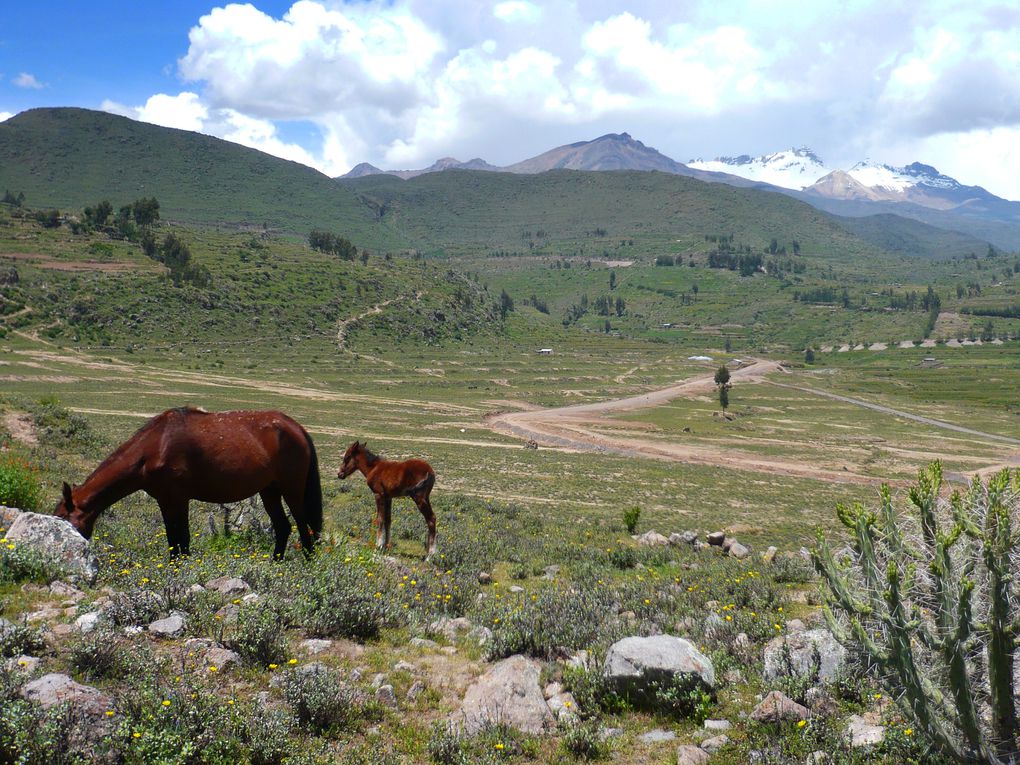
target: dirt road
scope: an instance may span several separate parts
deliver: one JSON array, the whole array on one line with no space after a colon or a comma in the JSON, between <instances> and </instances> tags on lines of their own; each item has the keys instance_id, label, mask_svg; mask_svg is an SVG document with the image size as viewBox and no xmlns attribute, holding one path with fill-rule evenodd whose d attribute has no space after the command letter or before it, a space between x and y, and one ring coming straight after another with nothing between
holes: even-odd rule
<instances>
[{"instance_id":1,"label":"dirt road","mask_svg":"<svg viewBox=\"0 0 1020 765\"><path fill-rule=\"evenodd\" d=\"M639 395L597 403L545 409L499 413L486 418L486 424L495 431L524 439L531 439L543 446L567 450L647 457L694 464L713 465L736 469L843 483L880 484L884 479L854 472L847 468L833 469L781 457L748 454L737 449L729 450L717 446L657 441L648 437L632 437L595 430L600 425L620 425L616 421L605 419L604 415L658 406L680 397L713 393L715 389L713 374L696 377L666 388ZM1018 440L977 431L858 400L814 390L773 382L775 384L833 398L893 415L956 431L1020 445ZM785 371L777 362L759 360L731 372L731 380L747 383L761 382L767 374Z\"/></svg>"}]
</instances>

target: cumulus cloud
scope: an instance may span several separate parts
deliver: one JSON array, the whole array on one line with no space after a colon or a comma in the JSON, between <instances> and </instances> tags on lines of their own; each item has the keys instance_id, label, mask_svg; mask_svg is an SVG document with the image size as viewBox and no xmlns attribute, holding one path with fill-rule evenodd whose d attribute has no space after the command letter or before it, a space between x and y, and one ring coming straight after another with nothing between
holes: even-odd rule
<instances>
[{"instance_id":1,"label":"cumulus cloud","mask_svg":"<svg viewBox=\"0 0 1020 765\"><path fill-rule=\"evenodd\" d=\"M0 122L4 122L14 116L13 112L4 111L0 111Z\"/></svg>"},{"instance_id":2,"label":"cumulus cloud","mask_svg":"<svg viewBox=\"0 0 1020 765\"><path fill-rule=\"evenodd\" d=\"M11 81L18 87L28 89L41 89L45 87L35 76L27 72L22 72Z\"/></svg>"},{"instance_id":3,"label":"cumulus cloud","mask_svg":"<svg viewBox=\"0 0 1020 765\"><path fill-rule=\"evenodd\" d=\"M232 109L212 109L203 103L196 93L185 91L174 96L166 94L157 94L151 97L142 106L132 107L108 100L102 103L101 110L162 126L205 133L277 156L327 171L334 170L337 175L341 170L322 160L300 145L286 142L279 137L276 125L270 121L249 116Z\"/></svg>"},{"instance_id":4,"label":"cumulus cloud","mask_svg":"<svg viewBox=\"0 0 1020 765\"><path fill-rule=\"evenodd\" d=\"M869 156L886 161L925 161L949 172L954 161L988 164L992 181L1007 166L979 150L983 140L1005 151L1020 122L1020 9L990 0L934 0L930 3L824 0L806 5L796 0L677 3L673 0L543 0L369 0L354 4L330 0L297 0L279 17L260 10L255 3L218 6L195 21L177 71L186 84L177 95L157 94L138 107L119 107L122 112L160 124L211 133L338 174L361 160L388 167L421 167L446 154L507 164L561 143L624 130L675 158L773 151L784 146L809 144L833 164ZM301 145L279 134L286 121L306 122L318 129L318 141Z\"/></svg>"},{"instance_id":5,"label":"cumulus cloud","mask_svg":"<svg viewBox=\"0 0 1020 765\"><path fill-rule=\"evenodd\" d=\"M534 4L525 0L507 0L504 2L498 2L493 8L493 16L502 21L509 22L532 22L538 19L541 15L541 8Z\"/></svg>"}]
</instances>

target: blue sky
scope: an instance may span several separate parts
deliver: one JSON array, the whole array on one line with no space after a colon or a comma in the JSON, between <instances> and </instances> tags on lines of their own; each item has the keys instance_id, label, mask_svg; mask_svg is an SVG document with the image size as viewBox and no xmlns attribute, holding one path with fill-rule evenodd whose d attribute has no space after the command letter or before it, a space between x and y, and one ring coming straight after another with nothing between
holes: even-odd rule
<instances>
[{"instance_id":1,"label":"blue sky","mask_svg":"<svg viewBox=\"0 0 1020 765\"><path fill-rule=\"evenodd\" d=\"M585 0L402 0L262 2L240 5L209 2L43 2L5 3L0 31L0 119L30 107L63 105L99 108L155 123L209 133L339 174L362 160L387 168L421 167L444 155L508 164L563 143L624 131L680 161L810 146L832 167L846 167L863 158L900 165L918 160L1008 198L1020 199L1020 5L1013 1L795 0Z\"/></svg>"}]
</instances>

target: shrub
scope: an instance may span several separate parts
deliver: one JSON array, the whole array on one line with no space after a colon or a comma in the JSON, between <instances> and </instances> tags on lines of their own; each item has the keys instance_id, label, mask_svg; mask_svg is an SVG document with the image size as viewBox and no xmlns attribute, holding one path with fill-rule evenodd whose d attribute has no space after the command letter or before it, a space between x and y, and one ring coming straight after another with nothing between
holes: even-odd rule
<instances>
[{"instance_id":1,"label":"shrub","mask_svg":"<svg viewBox=\"0 0 1020 765\"><path fill-rule=\"evenodd\" d=\"M547 659L557 657L562 651L586 648L608 639L613 621L607 622L607 614L614 613L610 592L604 588L584 589L577 590L547 589L534 596L517 599L505 598L489 604L483 620L493 630L493 637L488 646L488 658L493 659L521 653Z\"/></svg>"},{"instance_id":2,"label":"shrub","mask_svg":"<svg viewBox=\"0 0 1020 765\"><path fill-rule=\"evenodd\" d=\"M38 509L41 498L41 488L36 468L19 458L10 455L0 456L0 505L4 505L34 512Z\"/></svg>"},{"instance_id":3,"label":"shrub","mask_svg":"<svg viewBox=\"0 0 1020 765\"><path fill-rule=\"evenodd\" d=\"M271 663L281 663L287 654L287 644L284 632L286 626L282 615L275 609L263 603L242 606L238 618L233 638L230 642L230 647L237 652L243 662L251 666L266 666Z\"/></svg>"},{"instance_id":4,"label":"shrub","mask_svg":"<svg viewBox=\"0 0 1020 765\"><path fill-rule=\"evenodd\" d=\"M812 557L831 590L829 621L837 638L870 656L881 682L891 689L918 732L939 752L944 761L995 763L1020 759L1020 728L1013 682L1017 647L1013 635L1020 612L1020 584L1014 575L1018 543L1016 515L1020 507L1020 473L1000 472L984 485L976 478L965 493L954 492L950 500L940 497L943 481L941 464L936 461L919 473L917 485L910 490L911 514L902 514L895 508L888 486L881 488L881 508L869 511L860 505L837 507L837 516L852 534L849 552L838 561L823 539Z\"/></svg>"},{"instance_id":5,"label":"shrub","mask_svg":"<svg viewBox=\"0 0 1020 765\"><path fill-rule=\"evenodd\" d=\"M319 570L314 572L302 589L302 596L297 608L298 618L310 634L323 637L373 638L388 618L388 612L373 572L350 557L343 557L341 552L322 556L311 564L319 564Z\"/></svg>"},{"instance_id":6,"label":"shrub","mask_svg":"<svg viewBox=\"0 0 1020 765\"><path fill-rule=\"evenodd\" d=\"M291 708L299 724L318 734L338 732L351 729L366 710L366 701L363 693L353 686L345 683L337 671L323 667L290 670L284 677L282 685L286 701Z\"/></svg>"},{"instance_id":7,"label":"shrub","mask_svg":"<svg viewBox=\"0 0 1020 765\"><path fill-rule=\"evenodd\" d=\"M293 745L289 737L294 722L292 716L284 711L269 709L259 703L252 703L240 719L239 736L245 747L252 765L282 765L284 761L291 762L295 760L291 757Z\"/></svg>"},{"instance_id":8,"label":"shrub","mask_svg":"<svg viewBox=\"0 0 1020 765\"><path fill-rule=\"evenodd\" d=\"M609 754L609 747L600 734L599 725L594 721L587 721L568 726L562 738L561 746L567 753L577 759L592 760L606 759Z\"/></svg>"},{"instance_id":9,"label":"shrub","mask_svg":"<svg viewBox=\"0 0 1020 765\"><path fill-rule=\"evenodd\" d=\"M670 680L655 685L650 705L653 710L670 717L693 720L699 727L709 717L714 706L714 700L710 691L697 676L690 674L676 674Z\"/></svg>"},{"instance_id":10,"label":"shrub","mask_svg":"<svg viewBox=\"0 0 1020 765\"><path fill-rule=\"evenodd\" d=\"M625 546L621 546L611 550L608 555L609 561L612 566L620 570L625 570L633 568L638 564L638 557L636 552L633 548Z\"/></svg>"},{"instance_id":11,"label":"shrub","mask_svg":"<svg viewBox=\"0 0 1020 765\"><path fill-rule=\"evenodd\" d=\"M106 626L98 626L90 632L76 635L71 641L68 651L68 659L71 667L91 679L120 677L129 674L131 670L130 654L124 645L123 639L118 633Z\"/></svg>"},{"instance_id":12,"label":"shrub","mask_svg":"<svg viewBox=\"0 0 1020 765\"><path fill-rule=\"evenodd\" d=\"M166 604L160 596L150 590L135 587L113 594L110 605L106 608L106 616L115 624L119 626L135 626L146 625L159 618L167 612Z\"/></svg>"},{"instance_id":13,"label":"shrub","mask_svg":"<svg viewBox=\"0 0 1020 765\"><path fill-rule=\"evenodd\" d=\"M486 723L483 728L473 735L468 735L461 731L448 725L439 724L434 727L427 746L430 760L436 765L494 765L523 755L533 759L538 752L535 742L527 736L504 724Z\"/></svg>"},{"instance_id":14,"label":"shrub","mask_svg":"<svg viewBox=\"0 0 1020 765\"><path fill-rule=\"evenodd\" d=\"M634 506L624 511L623 518L626 529L629 534L634 534L641 515L641 511L640 507Z\"/></svg>"},{"instance_id":15,"label":"shrub","mask_svg":"<svg viewBox=\"0 0 1020 765\"><path fill-rule=\"evenodd\" d=\"M24 654L34 654L42 650L46 646L40 630L27 626L7 623L6 625L0 624L0 658L13 657Z\"/></svg>"},{"instance_id":16,"label":"shrub","mask_svg":"<svg viewBox=\"0 0 1020 765\"><path fill-rule=\"evenodd\" d=\"M47 581L51 578L48 564L39 552L27 546L4 541L0 543L0 582Z\"/></svg>"}]
</instances>

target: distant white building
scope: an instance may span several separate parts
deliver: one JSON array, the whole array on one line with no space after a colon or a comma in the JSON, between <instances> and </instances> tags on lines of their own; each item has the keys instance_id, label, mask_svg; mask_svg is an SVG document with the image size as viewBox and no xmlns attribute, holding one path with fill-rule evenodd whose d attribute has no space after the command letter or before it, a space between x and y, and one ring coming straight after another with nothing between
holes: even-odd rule
<instances>
[{"instance_id":1,"label":"distant white building","mask_svg":"<svg viewBox=\"0 0 1020 765\"><path fill-rule=\"evenodd\" d=\"M542 348L538 350L538 354L543 355L550 355L554 352L552 348Z\"/></svg>"}]
</instances>

